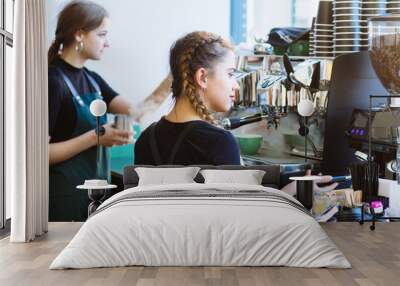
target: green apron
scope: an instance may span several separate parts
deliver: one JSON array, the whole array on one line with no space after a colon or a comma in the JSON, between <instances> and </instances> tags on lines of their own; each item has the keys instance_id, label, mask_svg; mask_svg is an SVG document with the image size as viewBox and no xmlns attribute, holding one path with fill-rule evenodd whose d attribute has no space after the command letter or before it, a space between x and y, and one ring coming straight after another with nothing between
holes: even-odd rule
<instances>
[{"instance_id":1,"label":"green apron","mask_svg":"<svg viewBox=\"0 0 400 286\"><path fill-rule=\"evenodd\" d=\"M76 189L76 186L83 184L86 179L105 179L109 181L110 177L109 165L110 167L108 149L100 145L97 153L97 146L94 146L61 163L57 164L51 165L49 169L49 221L86 221L88 214L88 206L90 202L87 191ZM96 128L96 117L91 114L89 107L91 102L96 99L102 99L100 88L94 79L86 72L83 72L96 92L88 94L79 95L69 78L60 69L58 70L72 94L72 98L76 111L77 120L71 139ZM101 126L107 122L107 117L105 113L100 119Z\"/></svg>"}]
</instances>

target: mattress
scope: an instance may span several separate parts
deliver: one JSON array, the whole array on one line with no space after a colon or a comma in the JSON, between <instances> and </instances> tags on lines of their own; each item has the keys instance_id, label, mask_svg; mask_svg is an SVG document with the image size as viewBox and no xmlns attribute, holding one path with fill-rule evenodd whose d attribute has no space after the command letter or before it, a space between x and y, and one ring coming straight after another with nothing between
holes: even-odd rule
<instances>
[{"instance_id":1,"label":"mattress","mask_svg":"<svg viewBox=\"0 0 400 286\"><path fill-rule=\"evenodd\" d=\"M50 265L50 269L114 267L138 265L151 266L276 266L350 268L349 262L307 210L294 198L276 189L253 185L225 184L204 184L193 183L187 184L140 186L128 189L115 195L103 203L98 209L83 225L75 236Z\"/></svg>"}]
</instances>

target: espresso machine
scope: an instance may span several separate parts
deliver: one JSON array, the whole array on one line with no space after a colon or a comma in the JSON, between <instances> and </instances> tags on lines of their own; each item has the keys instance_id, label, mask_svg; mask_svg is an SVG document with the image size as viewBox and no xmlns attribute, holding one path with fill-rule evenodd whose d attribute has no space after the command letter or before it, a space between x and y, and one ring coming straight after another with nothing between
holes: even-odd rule
<instances>
[{"instance_id":1,"label":"espresso machine","mask_svg":"<svg viewBox=\"0 0 400 286\"><path fill-rule=\"evenodd\" d=\"M237 56L237 68L239 72L237 77L240 88L236 93L236 99L233 108L219 119L220 124L235 135L252 134L261 134L263 138L263 143L258 153L254 155L242 155L245 164L251 165L256 164L280 164L283 172L302 171L310 167L317 169L322 160L324 140L325 116L328 99L328 94L332 65L332 59L328 58L302 57L294 57L271 55L262 55L258 56ZM305 117L299 115L299 106L306 101L311 104L313 111L311 116Z\"/></svg>"}]
</instances>

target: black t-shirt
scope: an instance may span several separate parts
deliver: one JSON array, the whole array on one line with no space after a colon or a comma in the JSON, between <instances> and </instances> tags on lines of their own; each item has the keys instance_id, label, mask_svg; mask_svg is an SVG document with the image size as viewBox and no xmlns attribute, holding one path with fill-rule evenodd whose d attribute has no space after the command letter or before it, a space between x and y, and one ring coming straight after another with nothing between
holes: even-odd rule
<instances>
[{"instance_id":1,"label":"black t-shirt","mask_svg":"<svg viewBox=\"0 0 400 286\"><path fill-rule=\"evenodd\" d=\"M57 69L60 68L70 80L77 91L80 95L95 92L94 88L90 83L84 73L85 70L96 81L100 88L103 98L107 105L118 95L98 74L85 68L76 68L58 57L49 67L48 72L48 81L49 125L49 135L52 137L50 143L54 143L71 139L76 123L76 110L73 102L72 95L63 78Z\"/></svg>"},{"instance_id":2,"label":"black t-shirt","mask_svg":"<svg viewBox=\"0 0 400 286\"><path fill-rule=\"evenodd\" d=\"M240 157L239 148L232 134L227 131L212 125L207 122L199 120L189 122L195 126L188 132L182 142L173 162L172 163L178 165L209 164L210 165L240 165ZM158 123L155 130L156 144L163 164L167 164L172 150L180 134L189 123L188 122L180 123L170 122L163 117ZM150 128L146 128L142 133L135 144L135 164L142 164L157 165L152 155L150 140Z\"/></svg>"}]
</instances>

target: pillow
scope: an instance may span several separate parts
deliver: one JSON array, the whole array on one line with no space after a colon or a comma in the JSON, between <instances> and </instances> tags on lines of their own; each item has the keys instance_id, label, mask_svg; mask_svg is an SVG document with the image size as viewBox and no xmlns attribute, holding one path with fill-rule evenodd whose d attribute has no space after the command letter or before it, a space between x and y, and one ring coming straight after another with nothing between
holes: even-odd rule
<instances>
[{"instance_id":1,"label":"pillow","mask_svg":"<svg viewBox=\"0 0 400 286\"><path fill-rule=\"evenodd\" d=\"M266 172L262 170L221 170L210 169L206 170L199 171L204 178L206 183L227 183L244 184L257 185L261 185L264 176Z\"/></svg>"},{"instance_id":2,"label":"pillow","mask_svg":"<svg viewBox=\"0 0 400 286\"><path fill-rule=\"evenodd\" d=\"M138 175L139 179L138 186L156 185L173 184L195 183L194 179L201 168L197 167L167 168L154 168L138 167L134 169Z\"/></svg>"}]
</instances>

